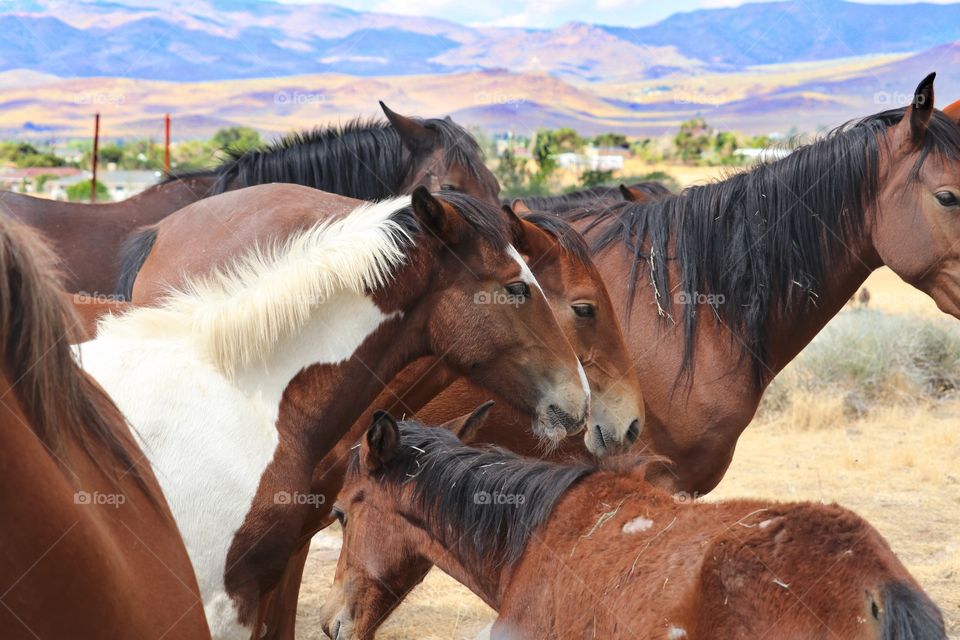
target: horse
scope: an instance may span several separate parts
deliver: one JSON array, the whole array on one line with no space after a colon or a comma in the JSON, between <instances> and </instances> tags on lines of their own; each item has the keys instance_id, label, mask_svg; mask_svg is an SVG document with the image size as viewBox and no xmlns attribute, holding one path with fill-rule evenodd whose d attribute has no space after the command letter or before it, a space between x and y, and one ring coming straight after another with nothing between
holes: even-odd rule
<instances>
[{"instance_id":1,"label":"horse","mask_svg":"<svg viewBox=\"0 0 960 640\"><path fill-rule=\"evenodd\" d=\"M510 203L516 212L537 211L561 212L601 204L627 201L632 202L647 202L671 195L670 189L658 181L644 181L628 185L621 184L617 187L602 186L592 187L560 195L548 196L527 196L515 198Z\"/></svg>"},{"instance_id":2,"label":"horse","mask_svg":"<svg viewBox=\"0 0 960 640\"><path fill-rule=\"evenodd\" d=\"M960 101L941 111L934 108L933 73L919 84L909 107L885 111L848 124L774 162L759 165L715 183L687 188L682 193L645 203L617 203L558 214L584 234L619 315L645 396L646 420L641 440L646 451L668 457L674 464L649 464L650 481L671 490L704 495L719 483L731 461L738 438L751 421L768 384L844 306L873 270L885 265L910 284L931 296L944 313L960 316ZM433 415L440 422L455 415Z\"/></svg>"},{"instance_id":3,"label":"horse","mask_svg":"<svg viewBox=\"0 0 960 640\"><path fill-rule=\"evenodd\" d=\"M273 182L291 182L359 199L377 200L410 192L421 183L436 191L443 189L463 192L496 204L500 185L483 162L483 153L469 132L449 119L423 119L397 114L380 102L387 120L354 120L346 124L290 135L264 148L244 152L228 151L226 158L213 170L177 174L131 198L117 203L82 204L52 201L15 193L4 193L0 201L0 211L35 228L55 245L67 275L65 286L69 292L97 297L115 293L119 266L118 257L126 240L137 228L152 225L175 211L208 196L248 186Z\"/></svg>"},{"instance_id":4,"label":"horse","mask_svg":"<svg viewBox=\"0 0 960 640\"><path fill-rule=\"evenodd\" d=\"M65 339L76 323L54 272L52 253L20 223L0 218L0 449L3 453L0 507L5 521L0 558L0 625L5 639L48 637L85 639L174 637L198 640L211 638L199 602L198 586L176 524L152 472L120 412L96 383L79 368Z\"/></svg>"},{"instance_id":5,"label":"horse","mask_svg":"<svg viewBox=\"0 0 960 640\"><path fill-rule=\"evenodd\" d=\"M587 453L600 457L623 450L636 440L643 425L643 398L611 302L582 237L558 217L541 214L529 214L523 217L527 238L539 238L540 248L532 251L528 240L525 255L563 330L584 367L591 390L591 421L583 439L568 438L551 452L554 457ZM433 412L444 411L447 396L455 397L458 404L473 401L475 406L490 397L490 392L460 377L436 358L421 358L400 372L360 416L348 433L314 470L312 491L314 495L335 496L341 487L351 450L368 428L374 410L383 409L428 418ZM299 590L312 536L332 522L330 503L318 504L301 535L299 551L291 558L279 587L262 602L260 626L264 631L263 639L294 639ZM525 426L532 418L501 400L493 408L480 439L510 447L527 447L533 451L543 450L542 443L527 443Z\"/></svg>"},{"instance_id":6,"label":"horse","mask_svg":"<svg viewBox=\"0 0 960 640\"><path fill-rule=\"evenodd\" d=\"M314 500L324 499L309 492L312 471L391 377L415 358L436 354L454 369L498 393L535 418L530 427L546 439L560 439L583 430L591 399L583 369L559 328L540 287L518 252L525 250L517 221L495 206L453 191L436 197L420 186L409 196L356 206L349 214L317 223L316 213L343 199L307 187L278 183L228 192L191 205L246 220L272 207L288 213L288 219L314 222L274 242L263 240L257 249L204 277L189 280L156 307L142 307L102 320L96 339L79 346L84 368L107 390L137 430L177 520L197 576L205 612L215 638L248 638L253 633L259 601L279 580ZM481 297L511 295L518 304L480 304Z\"/></svg>"},{"instance_id":7,"label":"horse","mask_svg":"<svg viewBox=\"0 0 960 640\"><path fill-rule=\"evenodd\" d=\"M345 486L334 508L345 532L333 586L322 608L323 630L334 640L368 640L404 595L409 584L394 579L425 563L434 562L499 613L489 637L509 640L586 637L688 640L765 637L947 640L942 615L877 531L858 515L839 506L740 499L713 503L682 501L647 482L643 463L634 457L608 469L527 459L497 448L474 448L463 445L483 418L474 414L449 426L455 433L409 421L398 425L388 413L378 413L352 460Z\"/></svg>"}]
</instances>

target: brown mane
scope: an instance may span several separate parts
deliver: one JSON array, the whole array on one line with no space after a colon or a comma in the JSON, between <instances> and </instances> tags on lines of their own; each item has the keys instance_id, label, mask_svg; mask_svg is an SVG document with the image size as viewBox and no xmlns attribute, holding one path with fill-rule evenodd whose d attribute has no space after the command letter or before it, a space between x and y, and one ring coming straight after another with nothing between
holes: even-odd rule
<instances>
[{"instance_id":1,"label":"brown mane","mask_svg":"<svg viewBox=\"0 0 960 640\"><path fill-rule=\"evenodd\" d=\"M52 267L57 263L50 249L25 227L8 219L0 218L0 354L4 373L12 391L29 421L29 427L62 464L66 441L73 438L94 461L102 465L104 457L95 455L100 448L112 453L116 467L132 475L143 485L136 462L128 449L132 444L117 426L124 424L124 418L99 386L84 373L75 360L70 347L70 339L78 327L78 322L61 287L59 273Z\"/></svg>"}]
</instances>

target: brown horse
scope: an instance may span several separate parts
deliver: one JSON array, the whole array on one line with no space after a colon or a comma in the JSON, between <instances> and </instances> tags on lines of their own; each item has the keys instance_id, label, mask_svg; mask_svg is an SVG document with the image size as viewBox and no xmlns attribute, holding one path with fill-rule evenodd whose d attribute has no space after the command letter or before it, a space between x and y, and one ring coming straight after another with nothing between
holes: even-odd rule
<instances>
[{"instance_id":1,"label":"brown horse","mask_svg":"<svg viewBox=\"0 0 960 640\"><path fill-rule=\"evenodd\" d=\"M4 639L63 638L210 638L192 568L175 523L154 476L117 408L94 382L80 370L65 339L76 323L49 264L53 264L50 252L17 223L0 218L0 449L3 453L0 506L5 524L0 539L0 625Z\"/></svg>"},{"instance_id":2,"label":"brown horse","mask_svg":"<svg viewBox=\"0 0 960 640\"><path fill-rule=\"evenodd\" d=\"M643 425L643 401L611 302L599 274L591 263L588 250L581 237L559 218L532 213L524 218L528 240L526 252L531 269L542 287L563 331L583 364L591 389L591 421L584 439L567 439L553 455L586 450L597 456L602 456L634 441ZM490 396L490 392L463 379L435 358L422 358L402 371L367 409L333 451L325 456L314 472L312 490L315 495L335 496L340 489L351 450L369 426L374 410L384 408L400 413L429 415L451 395L460 403L472 398L477 405ZM332 521L330 510L332 499L317 505L302 534L300 548L290 561L279 589L263 602L260 628L266 629L264 638L294 638L299 589L311 538ZM536 451L543 446L525 436L531 418L502 401L493 408L491 419L485 423L491 428L480 436L485 440Z\"/></svg>"},{"instance_id":3,"label":"brown horse","mask_svg":"<svg viewBox=\"0 0 960 640\"><path fill-rule=\"evenodd\" d=\"M193 202L224 191L273 182L295 183L359 199L381 199L410 192L420 184L435 190L455 190L496 203L499 186L483 162L482 153L472 135L449 119L422 119L398 115L381 103L388 122L354 121L344 125L289 136L261 150L232 154L216 169L176 176L127 200L115 203L89 204L59 202L13 193L3 193L0 199L0 212L17 218L41 232L55 246L66 272L67 291L93 296L109 295L116 290L121 248L128 236L140 227L150 225Z\"/></svg>"},{"instance_id":4,"label":"brown horse","mask_svg":"<svg viewBox=\"0 0 960 640\"><path fill-rule=\"evenodd\" d=\"M104 386L137 429L177 519L197 574L205 610L215 638L249 637L255 625L260 598L277 584L317 498L310 492L312 472L322 456L331 450L391 377L417 357L440 356L453 369L510 400L533 421L525 426L552 440L582 431L590 404L584 371L561 331L538 284L518 252L529 250L520 220L491 205L454 191L434 197L421 186L408 196L372 203L356 202L348 216L323 216L345 200L310 188L280 183L234 191L205 199L177 213L173 218L193 220L201 214L237 216L239 234L261 239L214 273L191 279L156 308L137 308L102 325L95 340L80 345L84 367ZM509 296L516 304L485 304L493 296Z\"/></svg>"},{"instance_id":5,"label":"brown horse","mask_svg":"<svg viewBox=\"0 0 960 640\"><path fill-rule=\"evenodd\" d=\"M510 203L517 212L534 211L547 211L556 213L624 201L635 202L647 202L671 195L670 190L658 181L644 181L627 185L622 184L617 187L599 186L554 196L528 196L516 198Z\"/></svg>"},{"instance_id":6,"label":"brown horse","mask_svg":"<svg viewBox=\"0 0 960 640\"><path fill-rule=\"evenodd\" d=\"M743 639L768 637L808 639L946 640L942 615L873 527L855 514L836 505L739 500L718 503L682 502L646 481L643 464L614 471L526 459L498 449L464 447L453 433L412 422L397 424L389 414L380 413L352 458L350 472L335 509L345 533L333 588L323 608L323 628L333 640L369 640L410 586L395 578L432 561L499 612L490 637L504 639L623 638L675 640ZM467 439L481 417L472 416L453 426L459 436Z\"/></svg>"},{"instance_id":7,"label":"brown horse","mask_svg":"<svg viewBox=\"0 0 960 640\"><path fill-rule=\"evenodd\" d=\"M880 113L843 127L820 141L797 148L783 160L761 165L717 183L688 188L683 193L648 203L619 203L563 215L591 241L595 260L619 314L646 400L646 424L641 438L649 450L672 459L675 465L650 464L651 481L670 489L703 494L714 488L726 472L739 437L753 417L766 386L843 307L872 271L884 265L933 298L942 311L960 318L960 102L941 112L934 109L933 74L919 84L911 107ZM439 422L463 413L469 398L430 418Z\"/></svg>"}]
</instances>

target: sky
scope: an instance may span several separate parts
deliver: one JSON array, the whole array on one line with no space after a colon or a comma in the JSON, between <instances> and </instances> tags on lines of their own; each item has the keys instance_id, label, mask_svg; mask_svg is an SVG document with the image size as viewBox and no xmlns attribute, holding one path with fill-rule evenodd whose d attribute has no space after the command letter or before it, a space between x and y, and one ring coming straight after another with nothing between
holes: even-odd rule
<instances>
[{"instance_id":1,"label":"sky","mask_svg":"<svg viewBox=\"0 0 960 640\"><path fill-rule=\"evenodd\" d=\"M651 24L678 12L707 8L735 6L743 3L738 0L472 0L354 0L339 2L335 0L277 0L283 2L321 2L343 6L358 10L445 18L463 24L489 26L509 26L551 28L570 21L636 26ZM871 4L903 4L903 0L873 0Z\"/></svg>"}]
</instances>

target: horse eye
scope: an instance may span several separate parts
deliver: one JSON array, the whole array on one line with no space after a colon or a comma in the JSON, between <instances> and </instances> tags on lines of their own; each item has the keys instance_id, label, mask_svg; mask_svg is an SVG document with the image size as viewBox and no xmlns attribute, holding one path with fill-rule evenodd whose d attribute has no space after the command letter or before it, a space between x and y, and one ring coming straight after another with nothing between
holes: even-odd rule
<instances>
[{"instance_id":1,"label":"horse eye","mask_svg":"<svg viewBox=\"0 0 960 640\"><path fill-rule=\"evenodd\" d=\"M575 315L582 318L591 318L595 317L596 313L595 308L592 304L585 304L578 304L572 305Z\"/></svg>"},{"instance_id":2,"label":"horse eye","mask_svg":"<svg viewBox=\"0 0 960 640\"><path fill-rule=\"evenodd\" d=\"M960 201L955 194L949 191L936 192L935 196L939 203L941 205L945 207L955 207L960 205Z\"/></svg>"},{"instance_id":3,"label":"horse eye","mask_svg":"<svg viewBox=\"0 0 960 640\"><path fill-rule=\"evenodd\" d=\"M509 294L523 298L528 298L530 295L530 289L528 284L524 282L515 282L505 286L505 288Z\"/></svg>"},{"instance_id":4,"label":"horse eye","mask_svg":"<svg viewBox=\"0 0 960 640\"><path fill-rule=\"evenodd\" d=\"M441 184L441 191L458 191L457 187L451 184Z\"/></svg>"},{"instance_id":5,"label":"horse eye","mask_svg":"<svg viewBox=\"0 0 960 640\"><path fill-rule=\"evenodd\" d=\"M339 522L342 528L345 528L347 523L347 516L345 512L341 509L335 506L332 511L335 516Z\"/></svg>"}]
</instances>

